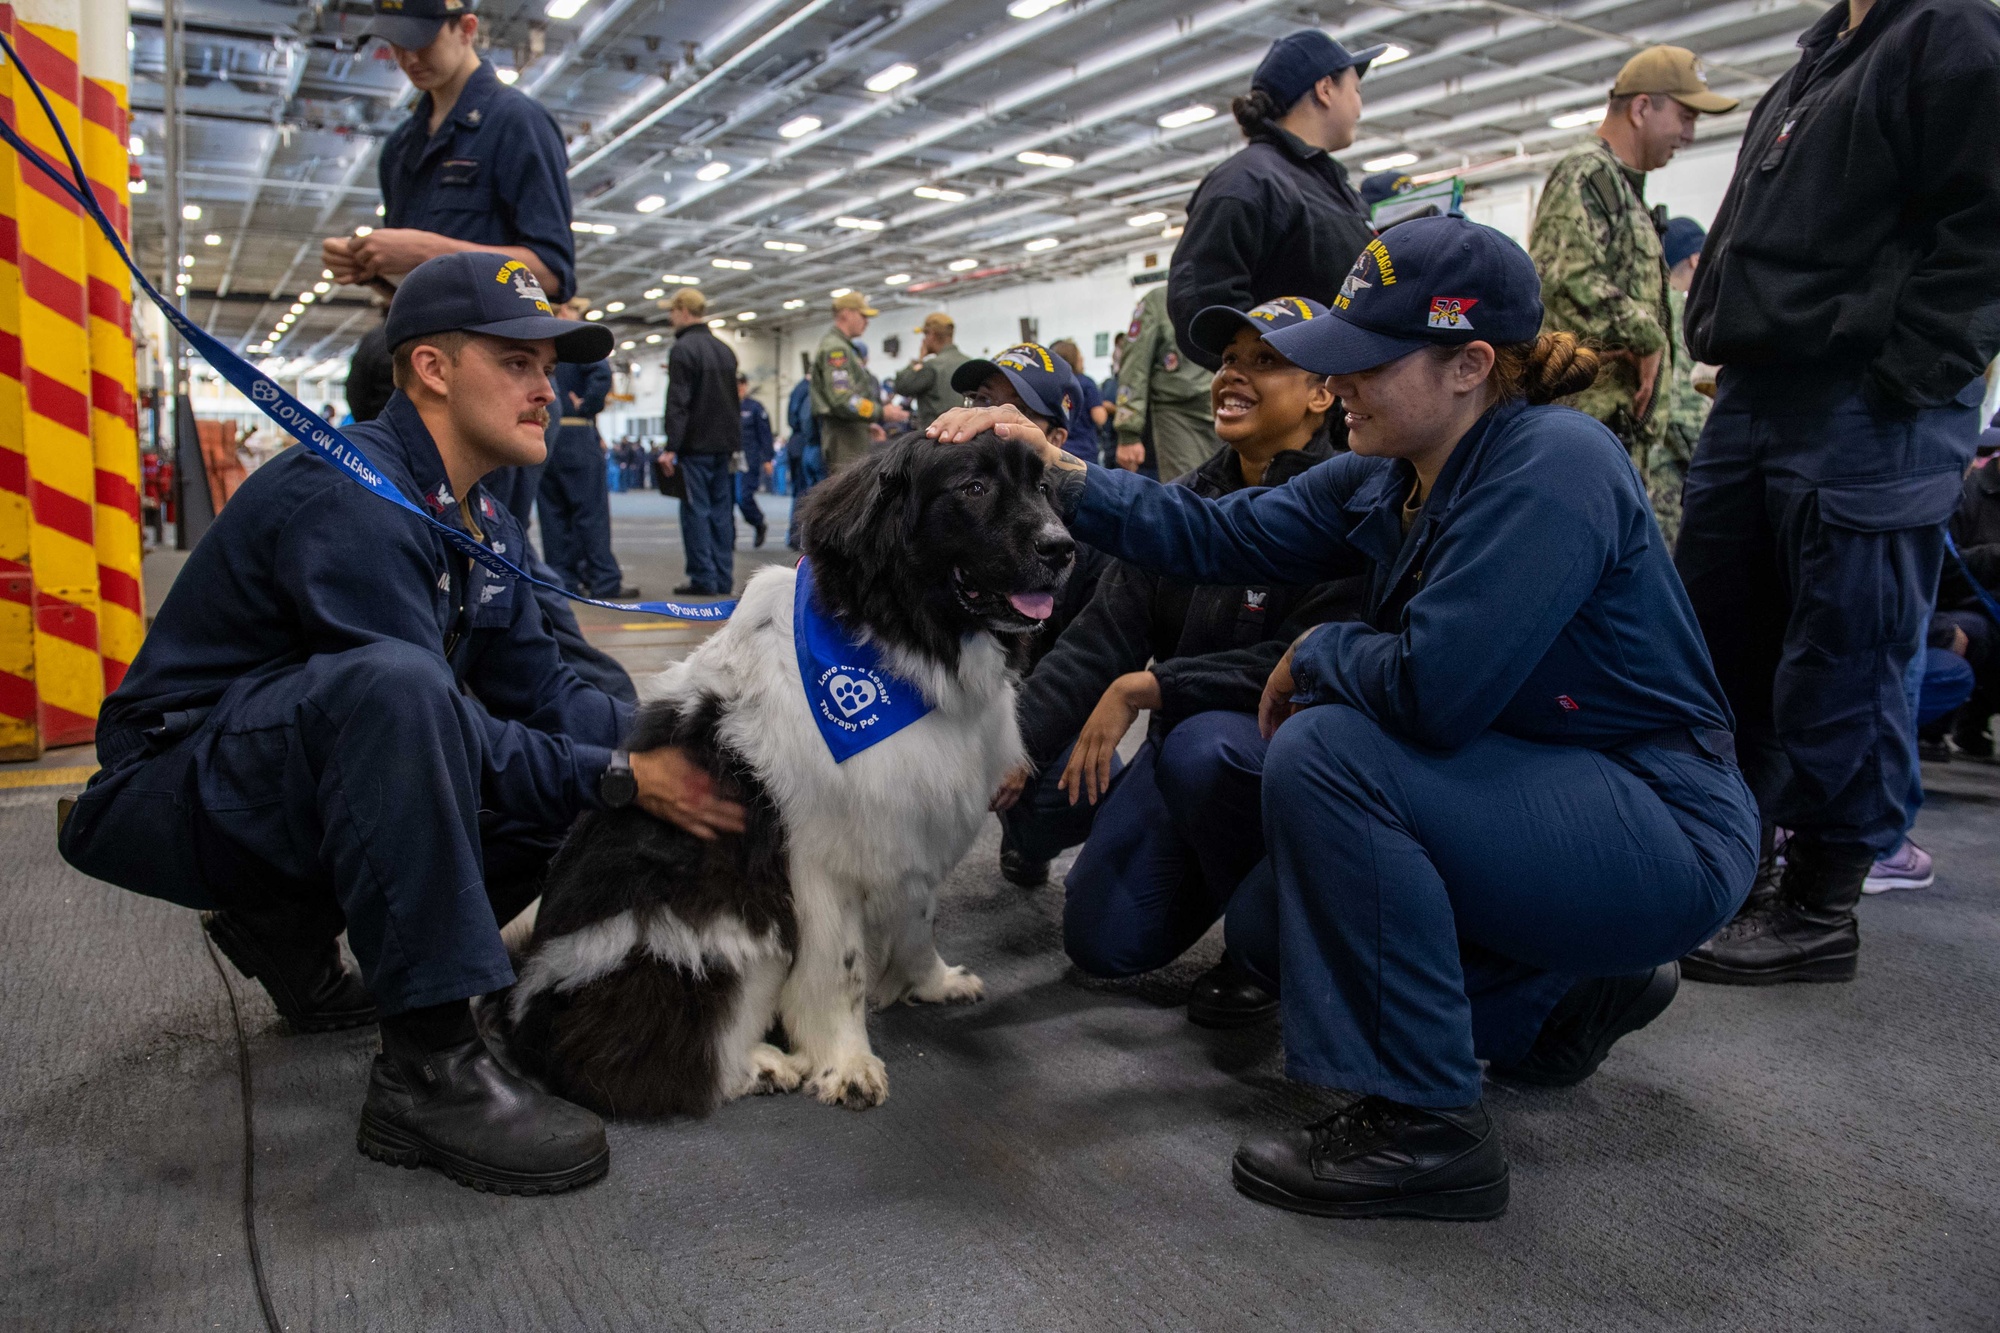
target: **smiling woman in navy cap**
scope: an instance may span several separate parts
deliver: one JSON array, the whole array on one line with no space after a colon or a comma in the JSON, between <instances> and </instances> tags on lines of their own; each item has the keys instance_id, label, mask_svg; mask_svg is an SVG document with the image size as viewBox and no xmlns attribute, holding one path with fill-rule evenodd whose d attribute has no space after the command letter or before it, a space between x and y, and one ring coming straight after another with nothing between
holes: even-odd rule
<instances>
[{"instance_id":1,"label":"smiling woman in navy cap","mask_svg":"<svg viewBox=\"0 0 2000 1333\"><path fill-rule=\"evenodd\" d=\"M466 1003L514 980L498 928L538 894L543 867L582 811L632 802L703 837L741 826L742 808L718 798L700 769L677 751L619 752L632 708L580 680L562 659L531 590L476 565L415 514L375 496L308 449L290 449L251 475L191 555L121 686L104 704L96 738L101 766L61 832L62 855L85 872L131 890L205 910L208 933L241 971L260 980L294 1030L315 1032L380 1022L383 1049L372 1068L357 1140L363 1153L397 1165L433 1164L463 1184L502 1193L556 1193L602 1176L609 1156L597 1117L515 1078L486 1051ZM523 533L481 483L495 469L541 462L555 363L600 361L612 348L608 329L559 319L526 265L503 254L468 252L432 259L408 275L387 315L397 390L378 419L346 430L370 466L436 519L511 560L520 557ZM336 942L344 928L362 975L346 970Z\"/></svg>"},{"instance_id":2,"label":"smiling woman in navy cap","mask_svg":"<svg viewBox=\"0 0 2000 1333\"><path fill-rule=\"evenodd\" d=\"M1168 311L1182 355L1212 371L1220 366L1220 356L1195 341L1190 324L1198 311L1215 304L1242 310L1290 294L1329 304L1355 258L1372 236L1365 206L1332 153L1351 146L1362 108L1361 80L1371 62L1388 48L1378 45L1351 52L1319 29L1306 29L1276 40L1253 74L1249 94L1236 98L1231 107L1249 143L1209 173L1190 199L1184 233L1176 245L1167 288Z\"/></svg>"},{"instance_id":3,"label":"smiling woman in navy cap","mask_svg":"<svg viewBox=\"0 0 2000 1333\"><path fill-rule=\"evenodd\" d=\"M1271 672L1259 718L1271 742L1262 789L1268 857L1235 894L1227 916L1230 953L1280 993L1289 1074L1361 1096L1336 1113L1290 1132L1254 1134L1235 1154L1237 1187L1268 1204L1333 1216L1494 1217L1506 1207L1509 1165L1481 1098L1482 1060L1495 1076L1565 1086L1592 1074L1615 1041L1663 1012L1678 984L1673 959L1729 918L1749 888L1757 857L1756 810L1734 761L1730 714L1636 471L1603 425L1551 402L1590 383L1596 359L1566 334L1538 335L1542 312L1533 262L1503 234L1454 216L1405 222L1368 245L1336 295L1332 314L1267 336L1290 361L1330 378L1345 407L1351 449L1284 485L1214 499L1089 466L1039 443L1078 539L1174 577L1305 582L1356 572L1370 579L1366 619L1308 630ZM1036 445L1033 428L1003 410L944 416L931 433L955 441L988 426Z\"/></svg>"}]
</instances>

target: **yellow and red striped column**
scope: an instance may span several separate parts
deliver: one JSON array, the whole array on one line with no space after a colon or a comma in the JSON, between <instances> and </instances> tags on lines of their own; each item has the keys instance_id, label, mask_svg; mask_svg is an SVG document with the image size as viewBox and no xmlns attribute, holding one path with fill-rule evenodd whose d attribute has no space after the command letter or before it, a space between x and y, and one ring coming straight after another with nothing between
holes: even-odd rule
<instances>
[{"instance_id":1,"label":"yellow and red striped column","mask_svg":"<svg viewBox=\"0 0 2000 1333\"><path fill-rule=\"evenodd\" d=\"M95 225L85 222L92 446L94 455L95 547L100 600L98 635L104 693L116 689L137 652L144 633L145 615L141 578L143 549L139 513L140 468L136 416L136 379L131 324L132 283L127 268ZM128 11L122 0L82 0L79 54L83 128L79 151L93 194L130 246L129 177Z\"/></svg>"},{"instance_id":2,"label":"yellow and red striped column","mask_svg":"<svg viewBox=\"0 0 2000 1333\"><path fill-rule=\"evenodd\" d=\"M35 687L33 581L30 559L31 514L22 379L18 206L19 170L16 153L0 144L0 760L34 758L41 753L38 701ZM0 113L11 127L17 123L13 103L16 79L11 68L0 69ZM0 26L12 41L15 29L11 7L0 3Z\"/></svg>"},{"instance_id":3,"label":"yellow and red striped column","mask_svg":"<svg viewBox=\"0 0 2000 1333\"><path fill-rule=\"evenodd\" d=\"M97 482L91 433L90 356L84 217L79 207L37 168L17 161L15 195L25 453L30 514L28 562L32 575L36 712L43 746L90 742L105 687L99 652L100 595L95 531ZM82 137L78 0L17 0L11 7L12 42L48 97L65 132L74 142ZM24 86L16 80L9 92L19 136L54 162L64 160L54 132Z\"/></svg>"}]
</instances>

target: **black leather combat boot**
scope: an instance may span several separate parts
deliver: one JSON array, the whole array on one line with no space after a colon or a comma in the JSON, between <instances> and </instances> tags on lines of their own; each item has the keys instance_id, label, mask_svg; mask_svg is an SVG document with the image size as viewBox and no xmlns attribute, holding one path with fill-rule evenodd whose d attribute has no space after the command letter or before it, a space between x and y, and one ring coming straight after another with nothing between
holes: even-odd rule
<instances>
[{"instance_id":1,"label":"black leather combat boot","mask_svg":"<svg viewBox=\"0 0 2000 1333\"><path fill-rule=\"evenodd\" d=\"M334 939L309 942L262 937L231 912L208 912L201 915L202 926L219 949L244 976L260 982L289 1026L301 1033L328 1032L377 1022L375 1002L358 975L346 968Z\"/></svg>"},{"instance_id":2,"label":"black leather combat boot","mask_svg":"<svg viewBox=\"0 0 2000 1333\"><path fill-rule=\"evenodd\" d=\"M1190 1022L1210 1029L1233 1029L1256 1025L1275 1017L1279 1011L1279 999L1267 991L1225 952L1218 964L1195 981L1190 992L1187 1015Z\"/></svg>"},{"instance_id":3,"label":"black leather combat boot","mask_svg":"<svg viewBox=\"0 0 2000 1333\"><path fill-rule=\"evenodd\" d=\"M1736 918L1717 935L1682 959L1681 972L1685 979L1723 984L1760 985L1793 982L1844 982L1856 976L1859 928L1853 910L1861 895L1863 883L1875 859L1870 850L1850 845L1828 845L1795 834L1786 847L1787 862L1777 901L1762 910Z\"/></svg>"},{"instance_id":4,"label":"black leather combat boot","mask_svg":"<svg viewBox=\"0 0 2000 1333\"><path fill-rule=\"evenodd\" d=\"M1646 972L1579 980L1561 999L1545 1021L1528 1055L1514 1065L1489 1067L1489 1075L1508 1081L1559 1087L1580 1083L1598 1068L1615 1042L1649 1024L1671 1004L1679 985L1679 966L1672 961Z\"/></svg>"},{"instance_id":5,"label":"black leather combat boot","mask_svg":"<svg viewBox=\"0 0 2000 1333\"><path fill-rule=\"evenodd\" d=\"M525 1195L560 1193L592 1182L608 1172L609 1152L601 1120L592 1112L544 1092L512 1074L495 1060L474 1028L466 1004L462 1001L391 1018L382 1023L383 1052L375 1058L357 1135L359 1151L375 1160L410 1168L429 1164L462 1185L486 1192Z\"/></svg>"},{"instance_id":6,"label":"black leather combat boot","mask_svg":"<svg viewBox=\"0 0 2000 1333\"><path fill-rule=\"evenodd\" d=\"M1335 1217L1415 1217L1450 1220L1487 1220L1505 1213L1509 1189L1509 1166L1482 1102L1451 1110L1430 1110L1403 1105L1378 1096L1367 1096L1326 1118L1295 1130L1251 1136L1236 1151L1231 1172L1237 1190L1258 1201L1299 1212Z\"/></svg>"}]
</instances>

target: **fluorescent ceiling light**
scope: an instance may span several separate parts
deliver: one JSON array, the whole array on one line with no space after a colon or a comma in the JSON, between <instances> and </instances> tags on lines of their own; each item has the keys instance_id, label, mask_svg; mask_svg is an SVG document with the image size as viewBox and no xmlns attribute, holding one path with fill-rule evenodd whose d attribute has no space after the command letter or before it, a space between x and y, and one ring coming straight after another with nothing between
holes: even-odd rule
<instances>
[{"instance_id":1,"label":"fluorescent ceiling light","mask_svg":"<svg viewBox=\"0 0 2000 1333\"><path fill-rule=\"evenodd\" d=\"M647 336L644 341L649 345L656 345L663 341L663 335L656 333Z\"/></svg>"},{"instance_id":2,"label":"fluorescent ceiling light","mask_svg":"<svg viewBox=\"0 0 2000 1333\"><path fill-rule=\"evenodd\" d=\"M143 156L146 150L145 142L142 136L135 133L128 138L128 149L131 156Z\"/></svg>"},{"instance_id":3,"label":"fluorescent ceiling light","mask_svg":"<svg viewBox=\"0 0 2000 1333\"><path fill-rule=\"evenodd\" d=\"M374 211L375 215L379 218L386 217L386 206L378 204Z\"/></svg>"},{"instance_id":4,"label":"fluorescent ceiling light","mask_svg":"<svg viewBox=\"0 0 2000 1333\"><path fill-rule=\"evenodd\" d=\"M142 195L148 192L148 185L144 179L131 181L128 188L128 193L132 195Z\"/></svg>"},{"instance_id":5,"label":"fluorescent ceiling light","mask_svg":"<svg viewBox=\"0 0 2000 1333\"><path fill-rule=\"evenodd\" d=\"M915 77L918 72L915 67L906 63L896 63L869 77L864 83L865 89L877 93L886 93Z\"/></svg>"},{"instance_id":6,"label":"fluorescent ceiling light","mask_svg":"<svg viewBox=\"0 0 2000 1333\"><path fill-rule=\"evenodd\" d=\"M222 242L222 238L219 234L213 233L207 233L203 238L204 245L212 247L220 246Z\"/></svg>"},{"instance_id":7,"label":"fluorescent ceiling light","mask_svg":"<svg viewBox=\"0 0 2000 1333\"><path fill-rule=\"evenodd\" d=\"M499 81L506 85L512 86L518 81L520 74L517 69L501 67L497 67L495 73Z\"/></svg>"},{"instance_id":8,"label":"fluorescent ceiling light","mask_svg":"<svg viewBox=\"0 0 2000 1333\"><path fill-rule=\"evenodd\" d=\"M643 294L643 298L649 300L655 300L663 297L665 293L663 288L653 288L646 290Z\"/></svg>"},{"instance_id":9,"label":"fluorescent ceiling light","mask_svg":"<svg viewBox=\"0 0 2000 1333\"><path fill-rule=\"evenodd\" d=\"M833 298L837 299L851 293L852 289L845 287L834 289L828 294Z\"/></svg>"},{"instance_id":10,"label":"fluorescent ceiling light","mask_svg":"<svg viewBox=\"0 0 2000 1333\"><path fill-rule=\"evenodd\" d=\"M1400 61L1409 57L1411 53L1409 49L1398 44L1390 43L1380 55L1374 58L1370 65L1371 69Z\"/></svg>"},{"instance_id":11,"label":"fluorescent ceiling light","mask_svg":"<svg viewBox=\"0 0 2000 1333\"><path fill-rule=\"evenodd\" d=\"M885 222L878 220L842 215L834 219L834 225L844 228L867 231L876 231L883 230L886 226Z\"/></svg>"},{"instance_id":12,"label":"fluorescent ceiling light","mask_svg":"<svg viewBox=\"0 0 2000 1333\"><path fill-rule=\"evenodd\" d=\"M616 314L626 309L626 303L619 301L608 302L604 308L606 312Z\"/></svg>"},{"instance_id":13,"label":"fluorescent ceiling light","mask_svg":"<svg viewBox=\"0 0 2000 1333\"><path fill-rule=\"evenodd\" d=\"M663 208L666 202L664 196L658 195L648 195L636 202L634 206L635 210L642 214L649 214Z\"/></svg>"},{"instance_id":14,"label":"fluorescent ceiling light","mask_svg":"<svg viewBox=\"0 0 2000 1333\"><path fill-rule=\"evenodd\" d=\"M301 292L298 296L298 301L303 304L312 304L317 298L316 293L310 290L306 290Z\"/></svg>"},{"instance_id":15,"label":"fluorescent ceiling light","mask_svg":"<svg viewBox=\"0 0 2000 1333\"><path fill-rule=\"evenodd\" d=\"M331 280L334 276L333 272L329 269L323 269L320 275L321 279Z\"/></svg>"},{"instance_id":16,"label":"fluorescent ceiling light","mask_svg":"<svg viewBox=\"0 0 2000 1333\"><path fill-rule=\"evenodd\" d=\"M1151 211L1128 218L1127 223L1132 226L1139 227L1151 226L1163 222L1167 215L1160 211Z\"/></svg>"},{"instance_id":17,"label":"fluorescent ceiling light","mask_svg":"<svg viewBox=\"0 0 2000 1333\"><path fill-rule=\"evenodd\" d=\"M304 305L299 303L295 303L289 307L289 314L296 316L304 311Z\"/></svg>"},{"instance_id":18,"label":"fluorescent ceiling light","mask_svg":"<svg viewBox=\"0 0 2000 1333\"><path fill-rule=\"evenodd\" d=\"M979 261L972 258L964 258L950 262L947 267L951 272L963 272L976 267Z\"/></svg>"},{"instance_id":19,"label":"fluorescent ceiling light","mask_svg":"<svg viewBox=\"0 0 2000 1333\"><path fill-rule=\"evenodd\" d=\"M1024 249L1030 252L1040 252L1055 248L1060 244L1059 239L1054 237L1043 237L1031 241L1025 244Z\"/></svg>"},{"instance_id":20,"label":"fluorescent ceiling light","mask_svg":"<svg viewBox=\"0 0 2000 1333\"><path fill-rule=\"evenodd\" d=\"M574 18L587 4L589 0L550 0L544 11L547 17L559 20L568 20Z\"/></svg>"},{"instance_id":21,"label":"fluorescent ceiling light","mask_svg":"<svg viewBox=\"0 0 2000 1333\"><path fill-rule=\"evenodd\" d=\"M1018 153L1015 160L1026 165L1065 169L1075 166L1075 160L1067 155L1044 153L1033 150Z\"/></svg>"},{"instance_id":22,"label":"fluorescent ceiling light","mask_svg":"<svg viewBox=\"0 0 2000 1333\"><path fill-rule=\"evenodd\" d=\"M912 192L916 197L947 202L962 202L968 197L963 191L927 186L914 187Z\"/></svg>"},{"instance_id":23,"label":"fluorescent ceiling light","mask_svg":"<svg viewBox=\"0 0 2000 1333\"><path fill-rule=\"evenodd\" d=\"M788 310L803 308L807 302L800 298L796 298L782 302L782 308Z\"/></svg>"},{"instance_id":24,"label":"fluorescent ceiling light","mask_svg":"<svg viewBox=\"0 0 2000 1333\"><path fill-rule=\"evenodd\" d=\"M706 182L718 180L729 174L734 169L730 163L718 160L709 162L700 168L695 174L698 180Z\"/></svg>"},{"instance_id":25,"label":"fluorescent ceiling light","mask_svg":"<svg viewBox=\"0 0 2000 1333\"><path fill-rule=\"evenodd\" d=\"M632 350L637 346L636 341L627 339L621 342L619 346L621 350Z\"/></svg>"},{"instance_id":26,"label":"fluorescent ceiling light","mask_svg":"<svg viewBox=\"0 0 2000 1333\"><path fill-rule=\"evenodd\" d=\"M1366 161L1362 164L1364 171L1373 172L1388 170L1413 164L1420 160L1416 153L1404 151Z\"/></svg>"},{"instance_id":27,"label":"fluorescent ceiling light","mask_svg":"<svg viewBox=\"0 0 2000 1333\"><path fill-rule=\"evenodd\" d=\"M661 281L668 283L684 286L698 286L702 280L697 276L667 273L662 275Z\"/></svg>"},{"instance_id":28,"label":"fluorescent ceiling light","mask_svg":"<svg viewBox=\"0 0 2000 1333\"><path fill-rule=\"evenodd\" d=\"M591 234L608 236L617 234L617 227L611 224L593 223L578 221L573 221L570 225L573 232L581 234Z\"/></svg>"},{"instance_id":29,"label":"fluorescent ceiling light","mask_svg":"<svg viewBox=\"0 0 2000 1333\"><path fill-rule=\"evenodd\" d=\"M762 244L766 250L790 253L804 253L808 247L801 243L775 240L767 240Z\"/></svg>"},{"instance_id":30,"label":"fluorescent ceiling light","mask_svg":"<svg viewBox=\"0 0 2000 1333\"><path fill-rule=\"evenodd\" d=\"M370 226L362 225L355 228L354 235L358 238L366 237L372 233L374 229Z\"/></svg>"},{"instance_id":31,"label":"fluorescent ceiling light","mask_svg":"<svg viewBox=\"0 0 2000 1333\"><path fill-rule=\"evenodd\" d=\"M313 285L313 292L322 295L328 293L331 289L331 284L327 281L323 280Z\"/></svg>"},{"instance_id":32,"label":"fluorescent ceiling light","mask_svg":"<svg viewBox=\"0 0 2000 1333\"><path fill-rule=\"evenodd\" d=\"M738 313L736 317L739 321L752 321L758 318L758 313L755 311L744 311Z\"/></svg>"},{"instance_id":33,"label":"fluorescent ceiling light","mask_svg":"<svg viewBox=\"0 0 2000 1333\"><path fill-rule=\"evenodd\" d=\"M719 317L708 321L708 325L713 329L721 329L726 327L727 323L726 319Z\"/></svg>"},{"instance_id":34,"label":"fluorescent ceiling light","mask_svg":"<svg viewBox=\"0 0 2000 1333\"><path fill-rule=\"evenodd\" d=\"M1561 114L1550 119L1548 123L1552 128L1563 129L1580 128L1601 120L1604 114L1604 108L1594 108L1585 110Z\"/></svg>"},{"instance_id":35,"label":"fluorescent ceiling light","mask_svg":"<svg viewBox=\"0 0 2000 1333\"><path fill-rule=\"evenodd\" d=\"M587 312L584 317L588 321L598 321L604 318L604 310L594 309Z\"/></svg>"},{"instance_id":36,"label":"fluorescent ceiling light","mask_svg":"<svg viewBox=\"0 0 2000 1333\"><path fill-rule=\"evenodd\" d=\"M754 265L749 261L721 258L711 259L711 265L716 268L737 271L751 271Z\"/></svg>"},{"instance_id":37,"label":"fluorescent ceiling light","mask_svg":"<svg viewBox=\"0 0 2000 1333\"><path fill-rule=\"evenodd\" d=\"M1058 6L1064 0L1015 0L1007 9L1007 13L1017 19L1025 20L1034 18Z\"/></svg>"},{"instance_id":38,"label":"fluorescent ceiling light","mask_svg":"<svg viewBox=\"0 0 2000 1333\"><path fill-rule=\"evenodd\" d=\"M1161 115L1157 119L1157 124L1164 128L1173 129L1195 124L1211 119L1217 114L1214 107L1206 104L1198 103Z\"/></svg>"},{"instance_id":39,"label":"fluorescent ceiling light","mask_svg":"<svg viewBox=\"0 0 2000 1333\"><path fill-rule=\"evenodd\" d=\"M200 205L189 203L182 207L181 213L184 220L197 221L204 215Z\"/></svg>"},{"instance_id":40,"label":"fluorescent ceiling light","mask_svg":"<svg viewBox=\"0 0 2000 1333\"><path fill-rule=\"evenodd\" d=\"M885 285L902 285L910 282L912 276L908 273L897 273L884 277Z\"/></svg>"},{"instance_id":41,"label":"fluorescent ceiling light","mask_svg":"<svg viewBox=\"0 0 2000 1333\"><path fill-rule=\"evenodd\" d=\"M1170 239L1179 237L1184 232L1184 225L1175 224L1162 229L1161 236L1164 238Z\"/></svg>"},{"instance_id":42,"label":"fluorescent ceiling light","mask_svg":"<svg viewBox=\"0 0 2000 1333\"><path fill-rule=\"evenodd\" d=\"M780 136L789 139L800 138L820 128L823 122L813 115L801 115L779 127L778 132Z\"/></svg>"}]
</instances>

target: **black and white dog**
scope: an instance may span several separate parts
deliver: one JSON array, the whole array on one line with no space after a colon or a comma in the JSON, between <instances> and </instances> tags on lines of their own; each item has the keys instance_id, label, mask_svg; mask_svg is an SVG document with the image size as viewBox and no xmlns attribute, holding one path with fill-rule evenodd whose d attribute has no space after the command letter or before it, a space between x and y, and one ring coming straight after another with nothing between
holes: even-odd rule
<instances>
[{"instance_id":1,"label":"black and white dog","mask_svg":"<svg viewBox=\"0 0 2000 1333\"><path fill-rule=\"evenodd\" d=\"M974 840L1000 777L1023 759L1014 710L1018 661L1073 561L1074 545L1050 505L1041 464L1025 446L988 434L958 446L907 435L817 487L801 524L814 596L849 638L871 644L886 675L838 676L818 704L830 724L891 690L913 685L929 712L837 762L795 647L795 570L769 567L753 577L729 623L663 678L663 696L642 709L628 747L684 746L749 813L747 832L708 843L635 809L585 815L551 866L532 937L501 1015L509 1049L523 1068L563 1096L620 1117L701 1113L744 1093L805 1087L825 1103L869 1107L887 1097L886 1068L870 1049L865 1010L901 1001L948 1002L982 998L980 978L940 960L933 940L934 890ZM777 1028L789 1049L769 1044Z\"/></svg>"}]
</instances>

